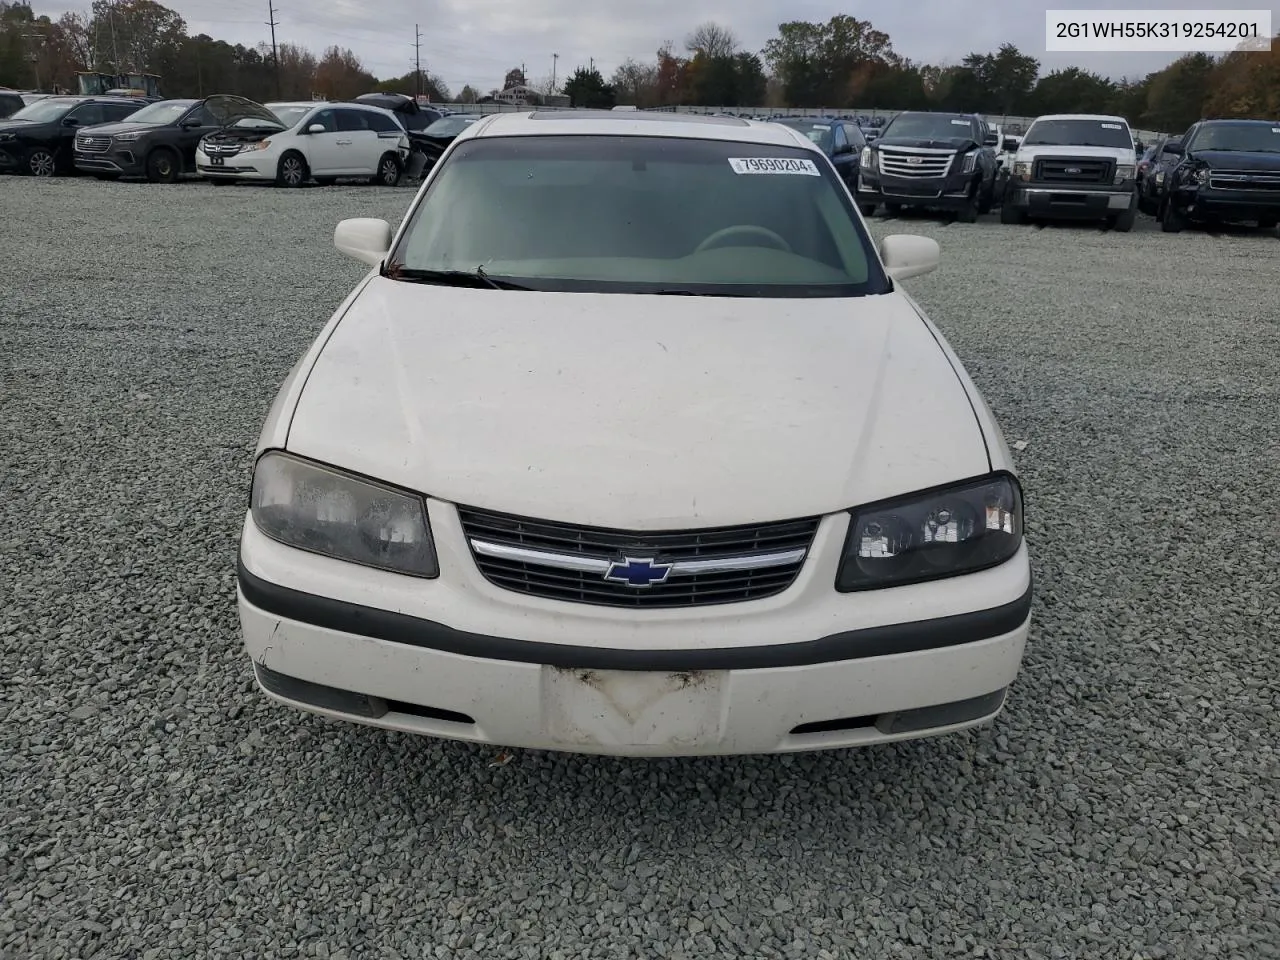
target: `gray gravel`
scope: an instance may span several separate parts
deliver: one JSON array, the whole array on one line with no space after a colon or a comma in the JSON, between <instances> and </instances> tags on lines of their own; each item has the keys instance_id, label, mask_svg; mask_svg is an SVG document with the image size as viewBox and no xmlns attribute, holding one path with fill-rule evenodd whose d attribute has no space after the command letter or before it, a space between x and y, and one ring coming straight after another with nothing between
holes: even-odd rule
<instances>
[{"instance_id":1,"label":"gray gravel","mask_svg":"<svg viewBox=\"0 0 1280 960\"><path fill-rule=\"evenodd\" d=\"M1275 464L1280 447L1280 241L1257 234L1163 236L1148 219L1130 236L1096 230L878 221L876 232L923 231L944 243L944 268L909 285L957 347L1022 453L1038 587L1033 641L1009 707L993 730L948 739L799 757L640 762L528 753L493 768L494 751L330 723L272 706L254 692L237 633L232 565L255 437L278 382L362 271L331 249L332 225L345 215L399 216L411 193L361 186L298 191L0 179L0 452L0 955L7 958L368 957L1137 958L1280 957L1280 692Z\"/></svg>"}]
</instances>

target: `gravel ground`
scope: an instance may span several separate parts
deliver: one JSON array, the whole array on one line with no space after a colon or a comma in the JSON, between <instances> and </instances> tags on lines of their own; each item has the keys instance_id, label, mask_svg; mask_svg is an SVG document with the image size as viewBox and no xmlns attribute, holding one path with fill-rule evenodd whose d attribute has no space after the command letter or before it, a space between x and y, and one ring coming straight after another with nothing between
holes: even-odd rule
<instances>
[{"instance_id":1,"label":"gravel ground","mask_svg":"<svg viewBox=\"0 0 1280 960\"><path fill-rule=\"evenodd\" d=\"M345 215L399 217L411 193L363 186L290 191L0 178L4 293L0 301L0 690L0 956L11 958L330 957L731 957L1268 958L1280 956L1280 717L1274 469L1280 446L1280 241L1255 233L1163 235L1145 218L1131 235L1072 229L877 221L876 232L923 231L943 242L944 267L909 287L940 322L1022 452L1038 587L1032 644L1008 708L993 730L933 741L796 757L641 762L530 753L493 768L494 751L332 723L271 705L253 690L235 619L233 562L255 438L277 384L363 269L331 249L330 230Z\"/></svg>"}]
</instances>

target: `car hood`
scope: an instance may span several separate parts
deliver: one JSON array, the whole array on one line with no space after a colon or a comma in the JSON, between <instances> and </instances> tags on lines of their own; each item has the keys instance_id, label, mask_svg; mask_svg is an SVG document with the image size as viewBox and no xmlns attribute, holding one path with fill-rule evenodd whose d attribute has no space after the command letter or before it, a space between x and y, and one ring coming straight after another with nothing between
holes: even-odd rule
<instances>
[{"instance_id":1,"label":"car hood","mask_svg":"<svg viewBox=\"0 0 1280 960\"><path fill-rule=\"evenodd\" d=\"M138 132L143 133L166 129L171 125L129 123L125 121L94 125L82 128L77 133L87 133L97 136L116 136L121 134Z\"/></svg>"},{"instance_id":2,"label":"car hood","mask_svg":"<svg viewBox=\"0 0 1280 960\"><path fill-rule=\"evenodd\" d=\"M0 121L0 132L18 132L31 131L48 125L44 122L35 122L27 120L18 120L6 119Z\"/></svg>"},{"instance_id":3,"label":"car hood","mask_svg":"<svg viewBox=\"0 0 1280 960\"><path fill-rule=\"evenodd\" d=\"M1203 162L1211 168L1237 170L1254 170L1270 172L1280 172L1280 153L1270 152L1220 151L1200 150L1190 153L1191 158Z\"/></svg>"},{"instance_id":4,"label":"car hood","mask_svg":"<svg viewBox=\"0 0 1280 960\"><path fill-rule=\"evenodd\" d=\"M874 140L875 146L902 147L960 150L970 148L977 145L971 137L939 138L931 138L896 136L884 136Z\"/></svg>"},{"instance_id":5,"label":"car hood","mask_svg":"<svg viewBox=\"0 0 1280 960\"><path fill-rule=\"evenodd\" d=\"M205 99L204 105L219 123L225 127L243 119L251 118L265 120L274 127L280 128L279 118L263 105L243 97L232 95L214 95Z\"/></svg>"},{"instance_id":6,"label":"car hood","mask_svg":"<svg viewBox=\"0 0 1280 960\"><path fill-rule=\"evenodd\" d=\"M1117 147L1106 147L1059 145L1021 145L1016 154L1017 161L1031 161L1044 157L1059 157L1107 159L1123 163L1137 163L1137 155L1134 150Z\"/></svg>"},{"instance_id":7,"label":"car hood","mask_svg":"<svg viewBox=\"0 0 1280 960\"><path fill-rule=\"evenodd\" d=\"M608 527L642 529L724 525L820 514L985 473L990 469L986 445L967 394L942 348L907 298L897 293L854 299L753 299L492 291L418 285L374 277L349 307L309 372L288 432L288 450L453 502L521 515Z\"/></svg>"}]
</instances>

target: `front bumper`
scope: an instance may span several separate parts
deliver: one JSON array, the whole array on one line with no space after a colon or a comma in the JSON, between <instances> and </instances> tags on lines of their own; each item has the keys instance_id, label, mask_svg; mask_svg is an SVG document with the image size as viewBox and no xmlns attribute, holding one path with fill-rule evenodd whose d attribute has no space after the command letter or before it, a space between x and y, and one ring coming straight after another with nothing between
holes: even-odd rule
<instances>
[{"instance_id":1,"label":"front bumper","mask_svg":"<svg viewBox=\"0 0 1280 960\"><path fill-rule=\"evenodd\" d=\"M632 611L542 600L495 588L474 569L453 507L429 505L443 574L435 582L399 577L292 550L265 538L247 517L242 538L238 598L245 644L260 685L270 696L305 710L395 730L512 747L635 756L767 753L846 747L944 733L980 724L998 713L1019 668L1029 624L1031 582L1026 550L1000 567L953 580L843 596L831 586L847 526L847 515L827 517L818 531L808 561L790 590L765 600L696 609Z\"/></svg>"},{"instance_id":2,"label":"front bumper","mask_svg":"<svg viewBox=\"0 0 1280 960\"><path fill-rule=\"evenodd\" d=\"M251 152L219 157L222 163L214 166L207 154L201 149L196 150L196 171L201 177L212 179L275 180L279 158L273 155L263 156L264 151Z\"/></svg>"},{"instance_id":3,"label":"front bumper","mask_svg":"<svg viewBox=\"0 0 1280 960\"><path fill-rule=\"evenodd\" d=\"M7 143L0 147L0 172L17 172L20 168L21 158L21 154L18 147L12 143Z\"/></svg>"},{"instance_id":4,"label":"front bumper","mask_svg":"<svg viewBox=\"0 0 1280 960\"><path fill-rule=\"evenodd\" d=\"M112 148L104 152L85 152L77 150L73 155L74 166L78 170L89 173L107 173L127 177L145 177L145 165L140 152L133 148L120 146Z\"/></svg>"},{"instance_id":5,"label":"front bumper","mask_svg":"<svg viewBox=\"0 0 1280 960\"><path fill-rule=\"evenodd\" d=\"M1128 181L1116 186L1100 185L1080 186L1055 184L1051 185L1009 179L1002 203L1025 211L1032 216L1056 219L1098 219L1123 213L1137 202L1134 181Z\"/></svg>"},{"instance_id":6,"label":"front bumper","mask_svg":"<svg viewBox=\"0 0 1280 960\"><path fill-rule=\"evenodd\" d=\"M970 206L975 172L955 174L937 178L918 178L894 176L860 167L857 181L856 202L869 204L892 203L900 205L956 210Z\"/></svg>"},{"instance_id":7,"label":"front bumper","mask_svg":"<svg viewBox=\"0 0 1280 960\"><path fill-rule=\"evenodd\" d=\"M1208 186L1184 186L1176 190L1173 195L1177 206L1183 213L1194 218L1246 221L1280 217L1280 190L1229 190L1213 188Z\"/></svg>"}]
</instances>

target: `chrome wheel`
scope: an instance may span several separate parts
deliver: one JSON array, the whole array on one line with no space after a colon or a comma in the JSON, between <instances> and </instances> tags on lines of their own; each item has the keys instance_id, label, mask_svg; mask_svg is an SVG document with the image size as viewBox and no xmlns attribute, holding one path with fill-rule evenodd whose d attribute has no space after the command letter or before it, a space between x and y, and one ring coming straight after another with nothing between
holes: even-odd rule
<instances>
[{"instance_id":1,"label":"chrome wheel","mask_svg":"<svg viewBox=\"0 0 1280 960\"><path fill-rule=\"evenodd\" d=\"M56 171L56 164L53 156L48 150L36 150L29 155L27 165L32 176L41 177L53 177Z\"/></svg>"},{"instance_id":2,"label":"chrome wheel","mask_svg":"<svg viewBox=\"0 0 1280 960\"><path fill-rule=\"evenodd\" d=\"M292 187L301 186L304 181L305 173L303 161L295 156L289 156L282 159L280 167L280 177L285 186Z\"/></svg>"},{"instance_id":3,"label":"chrome wheel","mask_svg":"<svg viewBox=\"0 0 1280 960\"><path fill-rule=\"evenodd\" d=\"M400 171L397 163L393 158L387 157L382 162L380 166L379 178L381 183L386 186L394 186L398 183L400 176Z\"/></svg>"}]
</instances>

